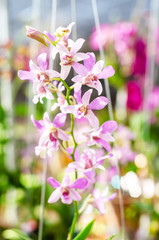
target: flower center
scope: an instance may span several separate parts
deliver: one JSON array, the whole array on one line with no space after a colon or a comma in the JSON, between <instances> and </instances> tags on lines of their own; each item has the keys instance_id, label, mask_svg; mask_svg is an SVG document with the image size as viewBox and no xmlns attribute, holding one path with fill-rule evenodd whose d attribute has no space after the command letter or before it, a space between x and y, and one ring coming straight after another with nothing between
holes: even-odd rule
<instances>
[{"instance_id":1,"label":"flower center","mask_svg":"<svg viewBox=\"0 0 159 240\"><path fill-rule=\"evenodd\" d=\"M54 141L57 140L58 131L57 130L55 127L51 127L50 130L49 138L52 143Z\"/></svg>"},{"instance_id":2,"label":"flower center","mask_svg":"<svg viewBox=\"0 0 159 240\"><path fill-rule=\"evenodd\" d=\"M85 169L91 168L93 165L92 161L90 160L92 159L87 159L89 158L85 159Z\"/></svg>"},{"instance_id":3,"label":"flower center","mask_svg":"<svg viewBox=\"0 0 159 240\"><path fill-rule=\"evenodd\" d=\"M49 77L45 72L41 72L37 74L37 79L41 82L48 82L49 81Z\"/></svg>"},{"instance_id":4,"label":"flower center","mask_svg":"<svg viewBox=\"0 0 159 240\"><path fill-rule=\"evenodd\" d=\"M65 198L66 197L69 195L69 192L67 188L63 188L62 190L62 194Z\"/></svg>"},{"instance_id":5,"label":"flower center","mask_svg":"<svg viewBox=\"0 0 159 240\"><path fill-rule=\"evenodd\" d=\"M84 81L86 85L87 84L94 83L96 86L98 79L99 78L95 75L93 74L89 74L85 77Z\"/></svg>"},{"instance_id":6,"label":"flower center","mask_svg":"<svg viewBox=\"0 0 159 240\"><path fill-rule=\"evenodd\" d=\"M73 57L70 53L70 55L65 55L62 59L62 61L61 61L63 65L71 65L73 61Z\"/></svg>"},{"instance_id":7,"label":"flower center","mask_svg":"<svg viewBox=\"0 0 159 240\"><path fill-rule=\"evenodd\" d=\"M39 88L39 92L42 94L46 93L46 88L45 90L44 86L42 86Z\"/></svg>"},{"instance_id":8,"label":"flower center","mask_svg":"<svg viewBox=\"0 0 159 240\"><path fill-rule=\"evenodd\" d=\"M84 105L83 105L79 107L77 112L78 116L83 116L87 114L87 107Z\"/></svg>"}]
</instances>

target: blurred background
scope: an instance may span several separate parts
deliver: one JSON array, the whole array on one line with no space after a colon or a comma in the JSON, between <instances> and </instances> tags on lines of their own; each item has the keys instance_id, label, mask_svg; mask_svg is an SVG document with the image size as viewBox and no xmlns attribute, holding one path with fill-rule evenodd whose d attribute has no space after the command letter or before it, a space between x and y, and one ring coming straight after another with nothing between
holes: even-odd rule
<instances>
[{"instance_id":1,"label":"blurred background","mask_svg":"<svg viewBox=\"0 0 159 240\"><path fill-rule=\"evenodd\" d=\"M112 160L106 163L106 173L101 174L98 180L100 184L104 183L117 190L119 183L122 189L126 237L125 240L159 240L159 234L159 96L159 0L113 0L109 1L101 0L92 1L88 0L73 1L69 0L48 0L44 1L36 0L0 0L0 140L0 239L37 239L38 233L41 191L41 186L43 167L43 161L35 156L34 149L38 140L38 135L30 120L30 115L34 114L40 120L46 110L46 100L43 105L39 103L35 105L32 103L33 93L28 81L21 81L17 75L17 70L29 70L29 61L31 57L35 62L39 53L47 52L49 57L49 49L26 37L25 25L29 25L36 28L41 32L46 31L51 32L59 26L67 26L71 21L76 20L77 38L81 37L87 39L81 51L86 52L92 51L96 54L97 60L101 59L98 40L99 36L95 26L95 18L93 12L92 3L97 2L96 9L99 15L101 35L100 40L103 46L106 65L112 65L115 70L115 75L109 79L114 118L118 123L119 127L114 135L116 144L112 149L114 156ZM61 240L66 239L67 233L73 217L73 211L72 207L59 203L55 204L48 204L47 200L52 190L46 183L46 191L44 215L43 239L52 239ZM91 214L86 214L79 220L79 228L93 215L96 219L96 225L88 239L106 239L112 235L121 231L120 208L119 197L106 204L106 214L101 216L95 212ZM69 160L63 153L59 152L54 159L48 161L47 175L60 178L64 167L68 164ZM108 111L102 110L97 114L101 124L110 118ZM117 173L117 161L119 162L120 172L120 179ZM106 95L105 87L101 95Z\"/></svg>"}]
</instances>

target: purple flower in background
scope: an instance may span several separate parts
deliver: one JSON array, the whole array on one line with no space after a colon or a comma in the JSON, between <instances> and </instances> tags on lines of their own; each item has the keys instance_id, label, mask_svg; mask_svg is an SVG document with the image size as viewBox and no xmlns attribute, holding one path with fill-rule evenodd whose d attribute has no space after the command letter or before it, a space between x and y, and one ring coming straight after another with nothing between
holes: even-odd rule
<instances>
[{"instance_id":1,"label":"purple flower in background","mask_svg":"<svg viewBox=\"0 0 159 240\"><path fill-rule=\"evenodd\" d=\"M103 67L104 61L101 60L96 63L95 62L96 59L94 53L88 53L86 54L90 57L88 59L84 60L84 65L79 65L77 72L80 75L75 76L72 80L74 82L76 82L74 87L75 91L79 91L82 85L86 85L93 88L97 89L99 96L102 92L102 85L99 79L105 79L110 77L114 75L115 72L112 66L108 66L103 69Z\"/></svg>"},{"instance_id":2,"label":"purple flower in background","mask_svg":"<svg viewBox=\"0 0 159 240\"><path fill-rule=\"evenodd\" d=\"M95 144L98 144L102 146L109 152L111 151L111 144L110 146L109 142L114 142L114 138L112 137L112 133L117 129L117 125L116 121L110 120L111 121L106 121L106 122L102 124L100 128L96 130L97 129L90 130L86 135L88 138L88 146L91 146Z\"/></svg>"},{"instance_id":3,"label":"purple flower in background","mask_svg":"<svg viewBox=\"0 0 159 240\"><path fill-rule=\"evenodd\" d=\"M49 198L48 202L51 203L53 203L57 201L61 198L61 201L66 204L71 204L73 200L75 201L79 201L81 200L81 196L80 195L75 189L85 189L87 185L88 182L86 178L80 178L76 180L72 183L71 182L70 178L67 174L63 179L62 184L61 184L56 180L54 178L50 177L47 179L48 183L54 188L56 189L51 195Z\"/></svg>"},{"instance_id":4,"label":"purple flower in background","mask_svg":"<svg viewBox=\"0 0 159 240\"><path fill-rule=\"evenodd\" d=\"M82 98L81 97L81 92L80 90L77 94L76 92L76 99L78 103L77 105L62 106L61 109L63 113L72 113L75 117L79 119L83 117L88 119L87 120L89 121L90 125L97 129L99 128L99 123L98 119L94 114L92 110L100 110L104 108L108 103L109 101L106 97L102 96L96 98L96 99L89 103L91 95L93 90L91 89L84 93L84 94Z\"/></svg>"},{"instance_id":5,"label":"purple flower in background","mask_svg":"<svg viewBox=\"0 0 159 240\"><path fill-rule=\"evenodd\" d=\"M46 156L46 152L50 157L52 157L55 150L56 152L59 148L59 139L66 141L70 140L69 139L69 136L61 129L60 128L64 126L66 118L66 115L62 113L57 114L52 123L50 120L47 112L45 112L44 115L43 120L38 121L33 118L33 114L31 117L31 121L32 120L36 128L40 130L41 134L40 141L39 139L39 144L35 149L36 155L41 155L39 156L44 157Z\"/></svg>"},{"instance_id":6,"label":"purple flower in background","mask_svg":"<svg viewBox=\"0 0 159 240\"><path fill-rule=\"evenodd\" d=\"M131 110L136 111L140 110L142 106L142 94L141 89L138 83L133 81L131 81L127 83L127 108Z\"/></svg>"}]
</instances>

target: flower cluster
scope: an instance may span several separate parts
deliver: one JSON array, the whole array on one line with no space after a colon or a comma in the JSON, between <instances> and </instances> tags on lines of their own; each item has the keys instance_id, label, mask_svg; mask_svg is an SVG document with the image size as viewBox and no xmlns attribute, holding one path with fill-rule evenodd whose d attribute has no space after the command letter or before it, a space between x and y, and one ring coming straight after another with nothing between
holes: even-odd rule
<instances>
[{"instance_id":1,"label":"flower cluster","mask_svg":"<svg viewBox=\"0 0 159 240\"><path fill-rule=\"evenodd\" d=\"M55 190L51 195L48 202L53 203L57 201L61 198L61 201L66 204L70 204L74 201L77 209L77 202L82 200L81 194L90 193L90 197L88 203L99 210L101 214L105 213L104 206L105 202L115 197L115 194L107 198L105 193L100 193L96 186L97 171L105 169L103 165L105 159L112 157L110 142L114 142L113 133L117 127L116 121L106 121L100 126L99 120L95 114L94 110L100 110L106 107L109 101L105 96L99 96L92 101L93 89L97 91L98 95L102 94L102 86L100 79L108 78L114 75L114 70L112 66L103 67L104 61L96 61L94 53L85 53L79 52L84 42L81 38L74 42L69 37L73 23L71 23L67 28L59 27L53 36L47 32L42 33L32 27L27 27L27 35L32 38L42 43L46 46L52 43L53 47L52 57L54 58L59 53L61 70L60 73L54 70L48 69L47 54L42 52L38 57L36 64L30 59L30 71L19 71L18 75L21 80L30 80L33 84L33 90L34 96L33 101L35 105L39 100L42 104L44 97L50 100L55 100L50 110L60 109L60 112L51 120L48 112L45 112L42 120L37 121L32 114L31 119L40 133L39 145L35 147L35 155L45 158L46 156L53 157L55 152L60 149L70 156L72 161L67 167L65 171L65 175L61 183L52 177L48 177L48 182ZM66 79L69 75L71 68L75 71L76 76L71 79L73 83L72 86L68 86ZM82 121L86 122L88 127L84 130L80 129L80 139L77 140L77 129ZM90 89L82 95L82 86L87 85ZM65 124L67 120L71 121L70 127L64 130ZM66 147L66 141L69 141L69 147ZM70 95L72 89L74 94ZM83 61L83 64L78 62ZM100 201L102 205L100 206Z\"/></svg>"}]
</instances>

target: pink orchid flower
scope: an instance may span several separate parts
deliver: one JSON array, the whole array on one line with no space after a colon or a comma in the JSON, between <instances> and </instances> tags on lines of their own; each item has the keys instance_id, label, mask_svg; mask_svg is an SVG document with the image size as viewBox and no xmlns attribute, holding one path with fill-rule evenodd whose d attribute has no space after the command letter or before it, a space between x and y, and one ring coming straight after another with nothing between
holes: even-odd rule
<instances>
[{"instance_id":1,"label":"pink orchid flower","mask_svg":"<svg viewBox=\"0 0 159 240\"><path fill-rule=\"evenodd\" d=\"M93 149L86 149L82 152L80 160L78 157L77 161L73 162L68 165L68 171L77 169L76 170L83 173L88 179L90 181L93 183L95 182L95 173L94 169L99 169L104 170L106 169L102 166L104 159L108 158L112 156L112 154L106 155L102 157L98 158L96 155L96 151Z\"/></svg>"},{"instance_id":2,"label":"pink orchid flower","mask_svg":"<svg viewBox=\"0 0 159 240\"><path fill-rule=\"evenodd\" d=\"M82 46L85 40L81 38L76 41L77 42L71 41L70 40L71 46L66 47L63 45L59 43L57 46L57 48L60 54L61 63L61 77L64 81L66 79L70 71L71 67L72 66L75 71L77 70L80 64L78 62L88 58L90 57L86 54L78 51Z\"/></svg>"},{"instance_id":3,"label":"pink orchid flower","mask_svg":"<svg viewBox=\"0 0 159 240\"><path fill-rule=\"evenodd\" d=\"M91 146L95 144L98 144L102 146L109 152L111 151L111 144L110 146L109 142L114 142L114 139L111 134L117 129L117 125L116 121L111 120L109 121L105 121L107 122L103 123L99 129L93 129L89 131L89 132L85 134L88 138L88 146Z\"/></svg>"},{"instance_id":4,"label":"pink orchid flower","mask_svg":"<svg viewBox=\"0 0 159 240\"><path fill-rule=\"evenodd\" d=\"M86 188L88 182L86 178L80 178L76 180L72 183L71 182L70 177L67 175L66 175L63 180L61 185L57 180L53 179L55 178L50 177L47 179L48 183L54 188L56 189L51 195L49 198L48 202L51 203L53 203L57 201L61 198L61 201L65 204L71 204L73 200L76 201L80 201L81 199L81 197L79 193L75 190L73 189L82 189Z\"/></svg>"},{"instance_id":5,"label":"pink orchid flower","mask_svg":"<svg viewBox=\"0 0 159 240\"><path fill-rule=\"evenodd\" d=\"M21 71L23 70L18 71L18 75L21 80L31 80L29 81L33 82L33 91L35 95L33 99L33 101L35 104L37 103L39 98L40 98L40 102L43 103L42 98L45 97L48 99L54 99L54 98L51 92L48 87L48 85L51 81L51 78L59 78L60 76L61 75L57 72L53 70L47 70L48 66L47 58L47 54L45 53L43 53L38 56L38 67L31 59L29 64L30 66L30 70L32 71Z\"/></svg>"},{"instance_id":6,"label":"pink orchid flower","mask_svg":"<svg viewBox=\"0 0 159 240\"><path fill-rule=\"evenodd\" d=\"M75 76L72 80L72 81L75 82L74 88L76 92L77 91L81 88L82 85L86 85L93 88L97 89L99 96L102 92L102 88L103 89L101 82L100 83L99 79L105 79L110 77L114 75L115 71L112 66L108 66L103 69L103 67L104 61L101 60L95 63L96 58L95 57L94 53L87 53L89 57L89 58L84 60L84 65L79 64L78 69L76 69L76 70L79 75Z\"/></svg>"},{"instance_id":7,"label":"pink orchid flower","mask_svg":"<svg viewBox=\"0 0 159 240\"><path fill-rule=\"evenodd\" d=\"M94 114L92 110L100 110L104 108L108 103L109 101L106 97L102 96L98 97L95 99L90 103L89 103L91 95L93 90L91 89L84 93L84 94L82 98L81 97L81 92L80 90L77 94L76 92L76 99L78 103L77 105L62 106L61 109L63 113L72 113L75 117L79 119L83 117L88 119L87 120L89 121L90 125L97 129L99 128L99 123L98 119Z\"/></svg>"},{"instance_id":8,"label":"pink orchid flower","mask_svg":"<svg viewBox=\"0 0 159 240\"><path fill-rule=\"evenodd\" d=\"M63 130L59 129L64 126L66 118L66 115L62 113L57 114L52 123L50 120L47 112L45 112L44 115L43 120L38 121L33 118L33 114L31 117L32 122L33 121L35 127L40 130L41 134L40 141L39 139L39 144L35 149L36 155L38 155L44 158L45 156L46 158L46 154L51 157L52 157L55 150L56 152L59 148L59 139L66 141L70 140L69 139L69 137Z\"/></svg>"},{"instance_id":9,"label":"pink orchid flower","mask_svg":"<svg viewBox=\"0 0 159 240\"><path fill-rule=\"evenodd\" d=\"M98 210L102 215L106 213L105 203L109 201L114 199L115 198L117 194L116 192L111 195L108 197L107 198L108 192L108 188L106 188L106 190L102 193L100 193L99 189L93 189L93 190L92 194L94 199L88 203L91 204L94 208L98 209Z\"/></svg>"}]
</instances>

